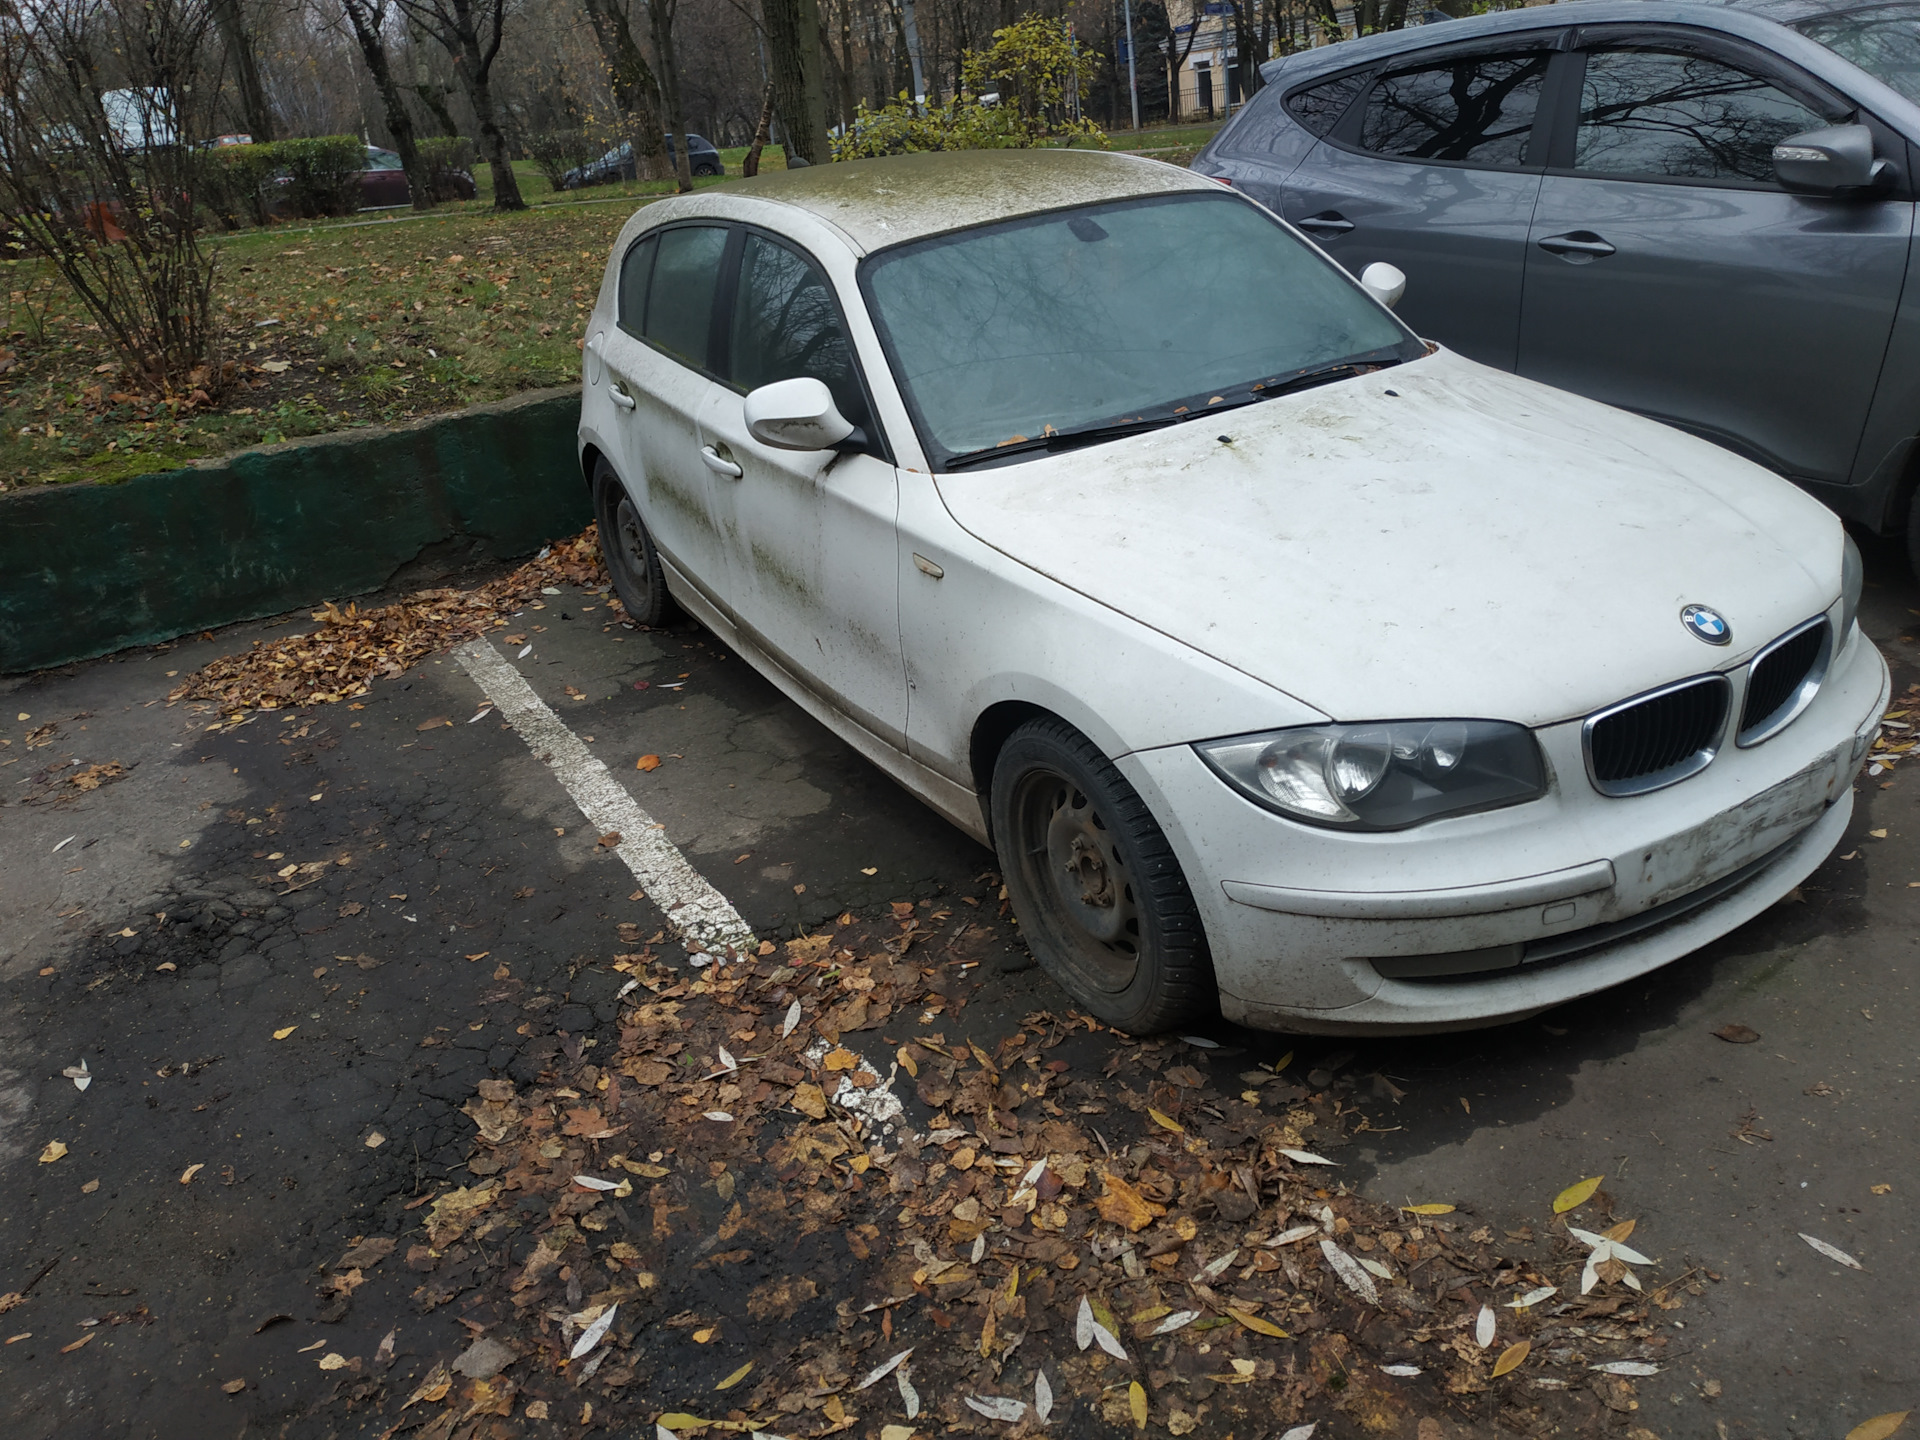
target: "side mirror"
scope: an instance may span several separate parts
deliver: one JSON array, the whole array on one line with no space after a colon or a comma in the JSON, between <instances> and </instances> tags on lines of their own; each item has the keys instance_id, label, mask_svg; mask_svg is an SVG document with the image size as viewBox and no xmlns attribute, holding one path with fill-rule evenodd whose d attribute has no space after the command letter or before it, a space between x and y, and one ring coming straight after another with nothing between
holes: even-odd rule
<instances>
[{"instance_id":1,"label":"side mirror","mask_svg":"<svg viewBox=\"0 0 1920 1440\"><path fill-rule=\"evenodd\" d=\"M801 451L829 450L853 434L856 427L839 413L828 387L816 378L800 377L766 384L752 391L744 399L744 416L750 436L761 443L774 448Z\"/></svg>"},{"instance_id":2,"label":"side mirror","mask_svg":"<svg viewBox=\"0 0 1920 1440\"><path fill-rule=\"evenodd\" d=\"M1797 192L1826 195L1875 189L1892 177L1889 162L1875 159L1872 133L1866 125L1852 124L1822 128L1787 138L1772 148L1773 169L1782 185Z\"/></svg>"},{"instance_id":3,"label":"side mirror","mask_svg":"<svg viewBox=\"0 0 1920 1440\"><path fill-rule=\"evenodd\" d=\"M1380 303L1389 308L1396 306L1405 293L1407 278L1399 268L1386 262L1375 262L1366 266L1359 278L1362 288Z\"/></svg>"}]
</instances>

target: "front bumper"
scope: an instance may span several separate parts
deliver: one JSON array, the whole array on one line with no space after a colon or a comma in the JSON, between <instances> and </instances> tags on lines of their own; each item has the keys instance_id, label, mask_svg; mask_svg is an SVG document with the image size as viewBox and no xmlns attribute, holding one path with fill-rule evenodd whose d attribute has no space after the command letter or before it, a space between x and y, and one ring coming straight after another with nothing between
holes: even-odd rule
<instances>
[{"instance_id":1,"label":"front bumper","mask_svg":"<svg viewBox=\"0 0 1920 1440\"><path fill-rule=\"evenodd\" d=\"M1809 708L1779 735L1749 750L1727 746L1705 771L1665 790L1621 799L1596 794L1583 772L1577 720L1538 732L1555 778L1550 794L1539 801L1388 834L1344 834L1287 821L1241 798L1184 745L1137 752L1119 762L1158 816L1185 868L1206 926L1226 1017L1261 1028L1328 1034L1461 1029L1513 1020L1617 984L1685 955L1737 927L1790 892L1836 845L1852 812L1852 784L1888 702L1889 680L1884 660L1856 629Z\"/></svg>"}]
</instances>

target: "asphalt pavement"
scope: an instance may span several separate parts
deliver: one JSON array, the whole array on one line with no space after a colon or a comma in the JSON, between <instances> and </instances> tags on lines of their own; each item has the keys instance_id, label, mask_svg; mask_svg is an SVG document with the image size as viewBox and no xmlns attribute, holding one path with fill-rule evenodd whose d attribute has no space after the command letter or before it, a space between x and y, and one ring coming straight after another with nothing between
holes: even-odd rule
<instances>
[{"instance_id":1,"label":"asphalt pavement","mask_svg":"<svg viewBox=\"0 0 1920 1440\"><path fill-rule=\"evenodd\" d=\"M474 1126L460 1108L490 1076L531 1081L546 1057L609 1032L623 980L606 958L671 935L673 919L642 894L626 859L451 653L377 685L364 700L226 722L217 713L165 700L177 677L304 616L0 683L0 1298L0 1408L8 1437L358 1434L339 1397L373 1378L321 1370L316 1355L375 1355L385 1334L419 1363L467 1338L458 1321L374 1300L353 1307L325 1275L365 1236L406 1236L437 1188L456 1182ZM1909 1206L1920 1193L1912 975L1920 914L1920 838L1911 819L1914 778L1899 770L1860 782L1853 828L1797 894L1722 941L1642 981L1498 1031L1347 1043L1209 1029L1218 1041L1364 1104L1367 1129L1339 1154L1345 1184L1386 1203L1447 1204L1505 1234L1531 1233L1555 1193L1598 1175L1607 1212L1688 1296L1667 1316L1662 1373L1605 1394L1598 1424L1665 1437L1839 1437L1869 1416L1920 1407L1920 1300ZM757 937L784 940L851 917L966 903L981 932L1009 940L991 855L904 795L697 627L643 633L613 621L600 597L573 590L520 617L533 649L495 648ZM1894 665L1896 696L1914 681L1920 594L1893 548L1869 546L1864 624ZM1067 1007L1042 975L969 970L968 1034L992 1035L1035 1006ZM1847 1252L1860 1269L1825 1258L1803 1234Z\"/></svg>"}]
</instances>

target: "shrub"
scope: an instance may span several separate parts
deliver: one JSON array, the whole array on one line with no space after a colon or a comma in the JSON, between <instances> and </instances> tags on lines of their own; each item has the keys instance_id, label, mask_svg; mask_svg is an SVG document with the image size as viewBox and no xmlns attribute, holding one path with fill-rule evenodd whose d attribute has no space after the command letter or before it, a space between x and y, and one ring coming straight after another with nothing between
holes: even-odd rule
<instances>
[{"instance_id":1,"label":"shrub","mask_svg":"<svg viewBox=\"0 0 1920 1440\"><path fill-rule=\"evenodd\" d=\"M367 167L366 145L356 136L338 135L280 141L268 146L248 147L269 151L273 168L285 174L284 197L295 216L307 219L349 214L360 208L361 191L359 176Z\"/></svg>"},{"instance_id":2,"label":"shrub","mask_svg":"<svg viewBox=\"0 0 1920 1440\"><path fill-rule=\"evenodd\" d=\"M567 173L596 159L608 149L592 132L579 129L562 129L535 133L528 138L527 146L531 159L555 192L561 190Z\"/></svg>"},{"instance_id":3,"label":"shrub","mask_svg":"<svg viewBox=\"0 0 1920 1440\"><path fill-rule=\"evenodd\" d=\"M417 142L417 150L430 175L434 201L439 202L461 198L452 177L461 172L471 172L475 163L476 154L473 142L464 136L423 138Z\"/></svg>"},{"instance_id":4,"label":"shrub","mask_svg":"<svg viewBox=\"0 0 1920 1440\"><path fill-rule=\"evenodd\" d=\"M271 194L269 188L278 163L269 144L218 147L206 152L199 197L214 216L227 229L267 224Z\"/></svg>"}]
</instances>

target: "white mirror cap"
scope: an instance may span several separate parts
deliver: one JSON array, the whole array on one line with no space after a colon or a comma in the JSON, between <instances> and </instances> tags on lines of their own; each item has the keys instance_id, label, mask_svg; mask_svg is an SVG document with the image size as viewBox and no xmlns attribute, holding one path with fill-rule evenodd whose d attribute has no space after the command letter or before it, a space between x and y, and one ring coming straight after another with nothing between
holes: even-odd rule
<instances>
[{"instance_id":1,"label":"white mirror cap","mask_svg":"<svg viewBox=\"0 0 1920 1440\"><path fill-rule=\"evenodd\" d=\"M1363 288L1379 302L1389 308L1396 306L1404 294L1407 283L1406 275L1397 267L1385 262L1374 262L1366 267L1359 278Z\"/></svg>"},{"instance_id":2,"label":"white mirror cap","mask_svg":"<svg viewBox=\"0 0 1920 1440\"><path fill-rule=\"evenodd\" d=\"M852 433L855 427L839 413L828 387L816 378L800 377L771 383L754 389L744 399L744 416L749 433L759 442L772 447L801 451L828 450Z\"/></svg>"}]
</instances>

